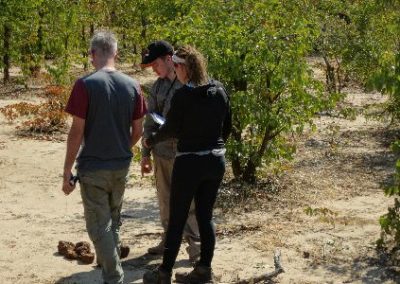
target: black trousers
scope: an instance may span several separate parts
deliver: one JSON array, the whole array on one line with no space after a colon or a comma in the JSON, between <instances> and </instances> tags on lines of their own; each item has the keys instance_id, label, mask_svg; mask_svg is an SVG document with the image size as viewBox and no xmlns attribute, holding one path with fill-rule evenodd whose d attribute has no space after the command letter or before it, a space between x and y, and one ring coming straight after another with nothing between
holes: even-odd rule
<instances>
[{"instance_id":1,"label":"black trousers","mask_svg":"<svg viewBox=\"0 0 400 284\"><path fill-rule=\"evenodd\" d=\"M170 202L170 215L163 258L163 262L161 267L164 271L171 272L181 245L183 230L185 225L192 200L194 199L195 203L196 217L199 228L201 243L201 249L200 264L210 267L214 252L216 238L214 225L212 221L213 209L217 195L225 170L225 160L224 156L215 156L211 154L201 156L191 154L177 157L174 164L172 176Z\"/></svg>"}]
</instances>

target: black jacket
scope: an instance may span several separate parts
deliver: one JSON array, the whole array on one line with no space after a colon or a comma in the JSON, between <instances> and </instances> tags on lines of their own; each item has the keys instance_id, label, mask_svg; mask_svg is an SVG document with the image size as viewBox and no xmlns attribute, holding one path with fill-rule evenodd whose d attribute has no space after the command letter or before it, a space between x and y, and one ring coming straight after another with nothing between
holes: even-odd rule
<instances>
[{"instance_id":1,"label":"black jacket","mask_svg":"<svg viewBox=\"0 0 400 284\"><path fill-rule=\"evenodd\" d=\"M171 107L167 115L165 123L159 129L148 138L147 142L149 146L172 137L179 139L177 147L179 152L193 152L223 148L226 141L231 131L232 124L231 119L231 109L228 95L220 82L212 80L209 84L196 87L191 87L186 85L176 91L171 102Z\"/></svg>"}]
</instances>

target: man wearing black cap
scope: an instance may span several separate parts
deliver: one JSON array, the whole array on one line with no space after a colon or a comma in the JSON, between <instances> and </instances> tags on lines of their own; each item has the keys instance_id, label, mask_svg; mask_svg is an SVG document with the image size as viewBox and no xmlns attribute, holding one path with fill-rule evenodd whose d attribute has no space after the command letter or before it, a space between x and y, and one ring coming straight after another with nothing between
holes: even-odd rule
<instances>
[{"instance_id":1,"label":"man wearing black cap","mask_svg":"<svg viewBox=\"0 0 400 284\"><path fill-rule=\"evenodd\" d=\"M148 113L156 113L165 118L169 110L172 97L177 89L181 88L182 84L177 80L172 60L173 50L173 46L164 40L152 42L148 47L147 53L143 56L142 63L142 68L151 67L158 77L151 89L147 102ZM159 203L161 222L165 233L168 227L169 215L169 208L172 170L176 152L176 139L170 139L156 144L151 150L142 146L142 151L141 170L142 174L152 172L151 155L153 155L154 167L154 172L156 183L157 195ZM199 239L199 232L194 210L193 203L188 217L184 232L184 237L187 241L189 245L186 250L188 251L190 261L194 262L198 259L200 254ZM159 125L148 115L145 120L143 138L147 138L158 129ZM148 249L148 253L162 255L164 248L164 233L161 242L156 246Z\"/></svg>"}]
</instances>

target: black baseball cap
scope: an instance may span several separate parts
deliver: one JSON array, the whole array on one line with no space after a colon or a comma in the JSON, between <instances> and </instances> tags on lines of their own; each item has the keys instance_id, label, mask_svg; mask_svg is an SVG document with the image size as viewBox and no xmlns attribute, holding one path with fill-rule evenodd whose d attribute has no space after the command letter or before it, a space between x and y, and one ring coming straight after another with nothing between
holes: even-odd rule
<instances>
[{"instance_id":1,"label":"black baseball cap","mask_svg":"<svg viewBox=\"0 0 400 284\"><path fill-rule=\"evenodd\" d=\"M156 41L148 45L147 50L143 56L142 57L141 67L143 68L147 67L151 65L153 61L162 56L168 55L172 55L173 53L173 46L169 43L163 40L159 40L161 41Z\"/></svg>"}]
</instances>

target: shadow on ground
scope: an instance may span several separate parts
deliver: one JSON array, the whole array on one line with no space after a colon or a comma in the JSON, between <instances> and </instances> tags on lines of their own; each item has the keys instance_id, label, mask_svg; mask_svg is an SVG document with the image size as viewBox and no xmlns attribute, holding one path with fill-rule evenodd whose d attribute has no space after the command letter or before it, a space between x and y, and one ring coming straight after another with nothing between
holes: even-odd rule
<instances>
[{"instance_id":1,"label":"shadow on ground","mask_svg":"<svg viewBox=\"0 0 400 284\"><path fill-rule=\"evenodd\" d=\"M135 219L135 223L136 222L140 224L144 223L148 224L154 222L158 227L159 221L159 209L156 201L152 200L145 202L141 201L137 202L132 200L130 201L124 201L123 208L121 214L122 219Z\"/></svg>"},{"instance_id":2,"label":"shadow on ground","mask_svg":"<svg viewBox=\"0 0 400 284\"><path fill-rule=\"evenodd\" d=\"M386 256L363 256L353 259L353 263L340 263L340 261L336 261L339 263L329 263L317 265L312 267L311 269L317 269L321 268L334 274L341 276L348 275L346 280L342 283L348 283L359 282L368 284L385 283L400 283L400 274L390 267L387 263L384 258Z\"/></svg>"},{"instance_id":3,"label":"shadow on ground","mask_svg":"<svg viewBox=\"0 0 400 284\"><path fill-rule=\"evenodd\" d=\"M146 254L139 256L135 257L122 261L122 265L124 272L124 283L141 283L143 275L145 271L155 269L159 265L160 261L160 257ZM67 277L64 277L55 282L57 284L83 284L98 283L102 283L101 267L93 266L93 270L89 271L81 272L73 274Z\"/></svg>"},{"instance_id":4,"label":"shadow on ground","mask_svg":"<svg viewBox=\"0 0 400 284\"><path fill-rule=\"evenodd\" d=\"M124 272L124 283L142 283L143 274L147 271L156 269L161 263L162 257L148 254L145 254L122 261L122 265ZM83 284L98 283L102 283L101 268L94 266L92 271L81 272L73 274L70 276L61 278L54 283L57 284ZM186 267L191 267L189 260L180 260L175 263L174 268Z\"/></svg>"}]
</instances>

